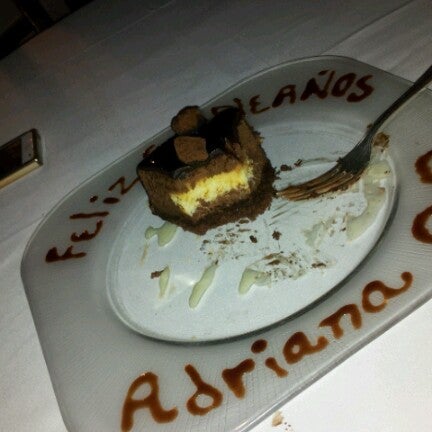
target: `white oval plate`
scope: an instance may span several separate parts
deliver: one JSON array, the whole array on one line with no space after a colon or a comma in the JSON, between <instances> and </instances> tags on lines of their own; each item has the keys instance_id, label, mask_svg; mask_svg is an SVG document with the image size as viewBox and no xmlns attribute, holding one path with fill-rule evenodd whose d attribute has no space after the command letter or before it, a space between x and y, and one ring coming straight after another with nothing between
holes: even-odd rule
<instances>
[{"instance_id":1,"label":"white oval plate","mask_svg":"<svg viewBox=\"0 0 432 432\"><path fill-rule=\"evenodd\" d=\"M131 203L130 213L112 245L107 268L107 285L113 309L123 322L139 333L159 339L178 342L207 342L241 336L281 322L310 307L351 275L374 247L383 231L395 201L395 179L393 169L381 186L386 190L382 207L370 225L365 226L362 235L352 241L346 237L350 226L349 219L366 211L366 202L361 182L345 192L318 199L293 203L281 198L274 200L269 210L252 222L244 220L211 230L206 235L200 236L179 229L170 244L160 247L155 236L149 240L144 237L147 226L159 227L164 224L158 217L152 216L142 190L138 189L135 203ZM332 133L330 124L327 129L313 133L307 128L265 140L265 147L274 167L279 161L289 162L290 145L293 141L300 148L294 152L304 163L296 170L309 172L330 165L314 160L309 168L303 149L320 138L320 152L334 160L342 153L336 149L354 145L358 134L354 132L345 135ZM205 270L217 262L214 278L196 307L189 306L194 285L199 281ZM246 267L266 274L267 283L260 285L254 285L244 294L240 293L240 283ZM168 285L162 289L155 274L166 268L170 271Z\"/></svg>"},{"instance_id":2,"label":"white oval plate","mask_svg":"<svg viewBox=\"0 0 432 432\"><path fill-rule=\"evenodd\" d=\"M365 206L362 184L345 193L303 203L274 200L271 208L254 222L232 224L210 231L202 238L178 229L170 244L159 248L155 238L145 239L146 228L164 223L149 212L146 197L134 171L146 146L161 142L171 134L168 129L100 172L65 198L46 218L31 239L23 259L22 276L40 340L65 421L70 431L119 430L133 418L135 430L244 430L431 296L428 272L431 248L426 236L414 238L412 228L417 215L430 207L432 185L420 182L414 166L417 159L430 151L432 105L430 92L425 92L384 129L390 135L390 147L385 155L392 172L379 184L386 190L383 205L361 236L354 240L347 239L349 214L359 214ZM321 57L290 62L265 71L233 87L202 107L208 116L214 106L241 104L249 121L264 137L264 148L275 167L281 171L278 186L318 175L356 143L369 123L408 86L407 82L367 65L341 57ZM122 411L130 384L144 372L144 377L154 377L160 389L158 400L170 414L162 424L146 407L133 414ZM271 275L271 284L251 287L247 294L239 294L238 285L244 268L253 264ZM195 309L188 304L192 288L206 267L218 261L215 278ZM169 265L171 276L166 293L162 296L154 273ZM201 379L214 389L197 403L206 409L194 411ZM327 324L336 312L342 332ZM132 396L146 400L146 393L141 392L141 383ZM430 228L427 215L420 224L427 233ZM283 164L295 167L290 171L281 170ZM236 385L228 378L234 374Z\"/></svg>"}]
</instances>

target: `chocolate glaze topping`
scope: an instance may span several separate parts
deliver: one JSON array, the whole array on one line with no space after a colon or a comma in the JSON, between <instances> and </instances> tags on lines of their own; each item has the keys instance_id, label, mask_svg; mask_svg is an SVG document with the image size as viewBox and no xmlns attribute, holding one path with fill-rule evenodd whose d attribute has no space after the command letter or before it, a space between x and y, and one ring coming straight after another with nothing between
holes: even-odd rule
<instances>
[{"instance_id":1,"label":"chocolate glaze topping","mask_svg":"<svg viewBox=\"0 0 432 432\"><path fill-rule=\"evenodd\" d=\"M231 142L239 141L235 135L236 126L242 118L242 114L238 108L230 107L218 113L210 120L201 125L197 130L190 133L189 135L204 138L206 142L206 148L209 158L226 151L225 146L227 140ZM174 135L157 147L153 151L148 154L144 154L144 158L138 166L138 170L161 170L167 172L172 178L177 178L182 174L208 161L194 162L190 164L186 164L179 159L175 151L174 140L179 135Z\"/></svg>"}]
</instances>

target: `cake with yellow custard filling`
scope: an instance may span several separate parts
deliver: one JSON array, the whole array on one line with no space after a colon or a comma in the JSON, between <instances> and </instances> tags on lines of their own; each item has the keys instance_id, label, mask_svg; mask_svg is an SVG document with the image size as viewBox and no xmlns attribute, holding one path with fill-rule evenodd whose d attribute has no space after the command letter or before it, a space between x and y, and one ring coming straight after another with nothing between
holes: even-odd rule
<instances>
[{"instance_id":1,"label":"cake with yellow custard filling","mask_svg":"<svg viewBox=\"0 0 432 432\"><path fill-rule=\"evenodd\" d=\"M186 230L201 234L212 228L244 218L253 219L268 208L274 195L273 184L275 173L261 146L260 136L247 122L242 112L236 108L228 108L218 113L210 120L205 119L197 107L185 107L170 122L175 135L145 154L143 159L137 168L138 175L147 193L151 210L162 218L181 226Z\"/></svg>"}]
</instances>

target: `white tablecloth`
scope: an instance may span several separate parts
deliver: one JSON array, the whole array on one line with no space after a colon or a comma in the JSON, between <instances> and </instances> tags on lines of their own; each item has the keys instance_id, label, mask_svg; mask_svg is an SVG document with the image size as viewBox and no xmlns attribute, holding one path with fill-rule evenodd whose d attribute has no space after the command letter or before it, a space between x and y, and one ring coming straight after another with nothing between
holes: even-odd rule
<instances>
[{"instance_id":1,"label":"white tablecloth","mask_svg":"<svg viewBox=\"0 0 432 432\"><path fill-rule=\"evenodd\" d=\"M0 431L58 432L65 430L50 381L20 277L20 262L25 245L40 220L55 203L85 179L165 127L177 108L187 104L202 104L231 85L261 69L287 60L324 54L336 54L358 59L413 81L432 63L432 0L345 0L228 1L97 0L34 39L0 62L0 143L5 142L34 126L41 132L46 162L42 168L0 191ZM279 409L284 421L279 427L271 426L273 415L255 427L254 431L282 430L300 432L432 431L432 305L430 301Z\"/></svg>"}]
</instances>

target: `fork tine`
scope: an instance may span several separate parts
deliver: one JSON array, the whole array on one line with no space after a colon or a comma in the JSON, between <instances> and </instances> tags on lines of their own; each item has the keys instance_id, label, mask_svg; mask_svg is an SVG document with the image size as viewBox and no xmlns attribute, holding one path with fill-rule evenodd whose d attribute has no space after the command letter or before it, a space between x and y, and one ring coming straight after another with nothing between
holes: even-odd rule
<instances>
[{"instance_id":1,"label":"fork tine","mask_svg":"<svg viewBox=\"0 0 432 432\"><path fill-rule=\"evenodd\" d=\"M295 185L290 186L289 189L293 191L297 189L301 190L310 189L314 188L324 182L330 181L341 172L341 166L338 164L332 168L321 175L317 177L303 183Z\"/></svg>"},{"instance_id":2,"label":"fork tine","mask_svg":"<svg viewBox=\"0 0 432 432\"><path fill-rule=\"evenodd\" d=\"M338 188L338 186L343 185L345 181L343 176L330 183L323 183L313 188L302 189L290 190L291 189L285 190L283 195L284 197L294 201L299 201L304 200L310 198L314 198L324 193L328 193Z\"/></svg>"},{"instance_id":3,"label":"fork tine","mask_svg":"<svg viewBox=\"0 0 432 432\"><path fill-rule=\"evenodd\" d=\"M303 200L334 191L343 189L349 186L359 178L360 173L353 173L339 170L335 171L329 176L330 172L326 173L318 178L314 179L315 187L303 187L305 184L289 187L279 192L278 195L288 199L296 201Z\"/></svg>"},{"instance_id":4,"label":"fork tine","mask_svg":"<svg viewBox=\"0 0 432 432\"><path fill-rule=\"evenodd\" d=\"M353 182L358 177L351 172L342 172L341 175L329 182L320 185L314 188L314 192L320 194L331 192L335 190L341 189L346 186Z\"/></svg>"},{"instance_id":5,"label":"fork tine","mask_svg":"<svg viewBox=\"0 0 432 432\"><path fill-rule=\"evenodd\" d=\"M294 185L289 186L286 188L277 192L278 195L286 197L287 195L292 196L300 195L309 191L313 191L315 188L327 183L333 181L338 178L342 173L340 165L333 166L333 168L319 176L312 179L306 182Z\"/></svg>"}]
</instances>

